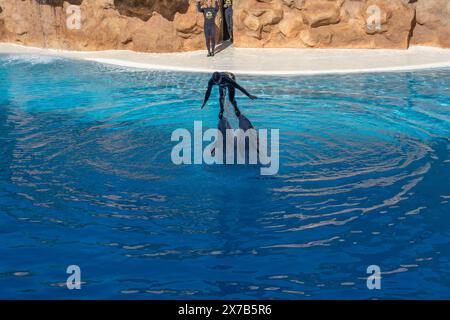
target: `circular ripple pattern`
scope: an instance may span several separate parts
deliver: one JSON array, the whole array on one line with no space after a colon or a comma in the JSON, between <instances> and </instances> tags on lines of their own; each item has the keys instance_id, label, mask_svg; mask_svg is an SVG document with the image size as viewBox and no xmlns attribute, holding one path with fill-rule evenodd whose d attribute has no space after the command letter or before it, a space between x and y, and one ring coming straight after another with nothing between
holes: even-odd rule
<instances>
[{"instance_id":1,"label":"circular ripple pattern","mask_svg":"<svg viewBox=\"0 0 450 320\"><path fill-rule=\"evenodd\" d=\"M193 121L203 121L204 130L217 126L218 105L215 90L207 108L199 111L209 75L140 71L41 56L0 55L0 167L0 256L0 298L183 298L286 298L450 298L449 259L450 223L448 219L450 192L450 70L430 70L421 72L304 77L237 77L240 83L260 98L252 102L239 93L238 102L244 112L258 128L280 129L280 170L276 176L261 176L258 168L251 166L175 166L171 161L171 132L179 127L193 131ZM66 267L73 264L82 267L83 290L73 293L65 289ZM383 291L371 291L366 288L367 266L377 264L383 271Z\"/></svg>"}]
</instances>

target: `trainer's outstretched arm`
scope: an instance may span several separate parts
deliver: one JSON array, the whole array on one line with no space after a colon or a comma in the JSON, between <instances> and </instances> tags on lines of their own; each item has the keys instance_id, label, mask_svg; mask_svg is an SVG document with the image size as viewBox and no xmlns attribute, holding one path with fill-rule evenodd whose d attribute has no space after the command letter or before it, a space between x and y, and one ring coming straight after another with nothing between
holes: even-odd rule
<instances>
[{"instance_id":1,"label":"trainer's outstretched arm","mask_svg":"<svg viewBox=\"0 0 450 320\"><path fill-rule=\"evenodd\" d=\"M203 104L201 108L203 109L208 101L211 94L212 89L213 85L212 81L211 79L208 83L208 87L206 92Z\"/></svg>"},{"instance_id":2,"label":"trainer's outstretched arm","mask_svg":"<svg viewBox=\"0 0 450 320\"><path fill-rule=\"evenodd\" d=\"M230 79L231 82L233 86L234 87L239 90L243 93L248 97L253 100L253 99L257 99L257 97L253 95L250 94L247 90L240 86L237 82L232 79Z\"/></svg>"},{"instance_id":3,"label":"trainer's outstretched arm","mask_svg":"<svg viewBox=\"0 0 450 320\"><path fill-rule=\"evenodd\" d=\"M197 10L199 13L203 13L204 11L202 7L201 6L200 1L197 1Z\"/></svg>"}]
</instances>

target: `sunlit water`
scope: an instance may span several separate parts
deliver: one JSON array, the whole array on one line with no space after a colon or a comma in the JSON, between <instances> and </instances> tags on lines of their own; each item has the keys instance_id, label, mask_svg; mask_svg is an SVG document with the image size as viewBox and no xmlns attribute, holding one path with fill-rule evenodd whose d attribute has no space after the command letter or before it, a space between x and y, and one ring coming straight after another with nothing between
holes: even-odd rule
<instances>
[{"instance_id":1,"label":"sunlit water","mask_svg":"<svg viewBox=\"0 0 450 320\"><path fill-rule=\"evenodd\" d=\"M199 110L209 75L141 71L39 56L0 56L0 298L123 298L127 299L266 298L302 299L327 298L450 298L450 155L450 70L429 70L420 72L302 77L239 77L240 84L261 98L252 102L239 93L238 102L257 128L280 129L280 170L278 175L264 178L256 166L175 166L171 161L171 132L179 127L192 130L194 120L203 121L204 129L217 127L218 100L216 88L207 109ZM70 291L65 286L68 265L80 265L82 272L82 289ZM368 290L366 268L377 264L382 270L381 290Z\"/></svg>"}]
</instances>

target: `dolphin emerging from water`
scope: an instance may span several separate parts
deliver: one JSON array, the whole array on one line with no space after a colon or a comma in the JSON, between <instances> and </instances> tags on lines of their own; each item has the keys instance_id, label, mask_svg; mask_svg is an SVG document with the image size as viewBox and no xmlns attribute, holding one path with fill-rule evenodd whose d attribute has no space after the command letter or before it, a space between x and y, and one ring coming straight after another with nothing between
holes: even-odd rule
<instances>
[{"instance_id":1,"label":"dolphin emerging from water","mask_svg":"<svg viewBox=\"0 0 450 320\"><path fill-rule=\"evenodd\" d=\"M226 136L227 138L227 133L226 135L227 130L231 130L232 128L229 122L226 117L223 117L219 119L218 129L220 133L221 131L222 137L222 145L224 152L226 149L227 141ZM211 156L215 156L216 146L214 146L211 152Z\"/></svg>"}]
</instances>

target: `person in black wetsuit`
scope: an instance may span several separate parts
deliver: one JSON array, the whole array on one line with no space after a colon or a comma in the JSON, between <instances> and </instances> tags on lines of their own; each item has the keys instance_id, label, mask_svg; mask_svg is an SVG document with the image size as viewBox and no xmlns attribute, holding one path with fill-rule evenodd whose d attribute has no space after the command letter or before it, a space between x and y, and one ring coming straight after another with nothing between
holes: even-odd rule
<instances>
[{"instance_id":1,"label":"person in black wetsuit","mask_svg":"<svg viewBox=\"0 0 450 320\"><path fill-rule=\"evenodd\" d=\"M214 56L215 44L215 19L219 10L218 2L216 1L214 6L212 6L212 0L206 0L206 6L202 7L199 0L197 3L197 8L198 12L203 13L204 17L204 29L206 44L208 51L208 57Z\"/></svg>"},{"instance_id":2,"label":"person in black wetsuit","mask_svg":"<svg viewBox=\"0 0 450 320\"><path fill-rule=\"evenodd\" d=\"M223 0L223 6L225 10L225 18L228 30L228 33L230 37L230 41L233 42L233 0Z\"/></svg>"},{"instance_id":3,"label":"person in black wetsuit","mask_svg":"<svg viewBox=\"0 0 450 320\"><path fill-rule=\"evenodd\" d=\"M236 78L234 74L226 72L214 72L212 77L209 81L203 104L201 108L203 109L208 101L211 94L212 88L215 85L219 86L220 100L220 108L219 119L222 119L224 111L224 107L226 91L228 89L229 96L229 100L232 104L235 110L236 117L240 117L240 111L238 108L237 103L235 97L235 89L238 89L252 100L257 99L257 97L249 93L242 87L236 82Z\"/></svg>"}]
</instances>

